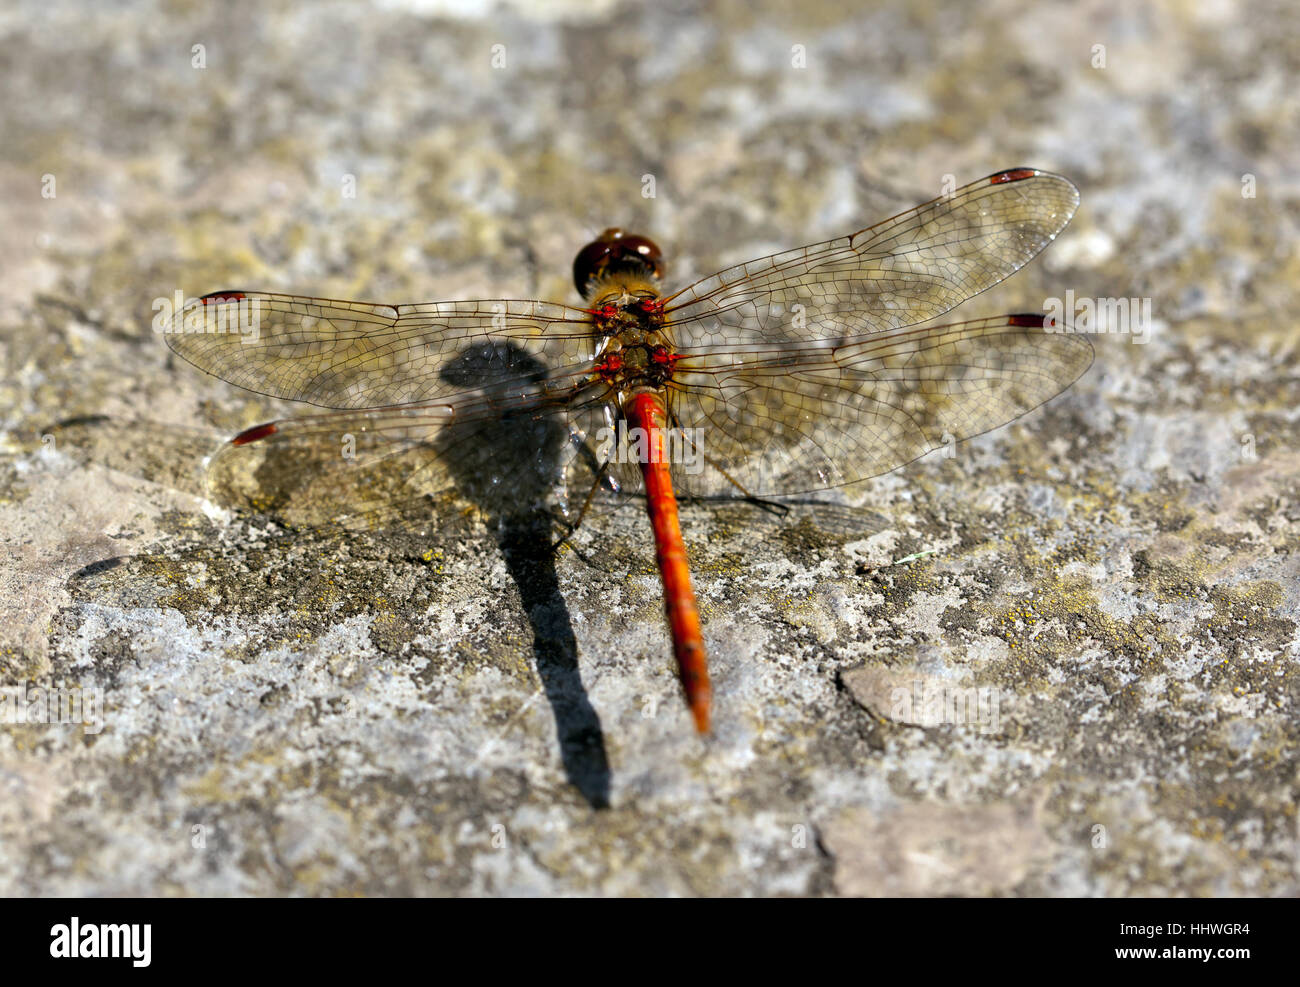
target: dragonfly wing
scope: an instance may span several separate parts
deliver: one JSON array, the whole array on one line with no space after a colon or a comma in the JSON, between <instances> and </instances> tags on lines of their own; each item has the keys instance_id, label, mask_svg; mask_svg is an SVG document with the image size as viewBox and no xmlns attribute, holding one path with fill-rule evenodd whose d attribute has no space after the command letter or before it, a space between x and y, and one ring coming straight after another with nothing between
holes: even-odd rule
<instances>
[{"instance_id":1,"label":"dragonfly wing","mask_svg":"<svg viewBox=\"0 0 1300 987\"><path fill-rule=\"evenodd\" d=\"M733 267L693 284L666 300L665 314L679 347L824 339L899 328L932 320L1014 273L1050 243L1072 218L1079 201L1078 189L1064 177L1031 169L1016 169L989 176L857 233L766 257Z\"/></svg>"},{"instance_id":2,"label":"dragonfly wing","mask_svg":"<svg viewBox=\"0 0 1300 987\"><path fill-rule=\"evenodd\" d=\"M375 411L289 418L245 433L236 441L225 443L211 459L207 471L208 496L221 506L273 517L293 527L334 528L363 530L428 523L434 508L434 498L453 485L446 461L437 455L434 443L446 419L432 410L422 417Z\"/></svg>"},{"instance_id":3,"label":"dragonfly wing","mask_svg":"<svg viewBox=\"0 0 1300 987\"><path fill-rule=\"evenodd\" d=\"M669 411L693 434L704 455L698 470L675 466L674 479L685 494L701 496L738 491L737 484L756 496L775 496L846 484L890 471L944 445L979 435L1024 415L1068 387L1092 364L1091 342L1039 315L1003 316L941 326L901 329L833 340L723 349L684 349L669 391Z\"/></svg>"},{"instance_id":4,"label":"dragonfly wing","mask_svg":"<svg viewBox=\"0 0 1300 987\"><path fill-rule=\"evenodd\" d=\"M213 458L208 486L217 502L273 515L293 524L370 528L428 516L430 498L451 489L493 514L546 500L571 457L567 412L597 398L589 382L595 342L589 315L583 310L534 301L500 300L387 305L258 292L225 291L191 301L174 319L166 342L179 355L201 369L254 392L336 411L272 422L243 433Z\"/></svg>"},{"instance_id":5,"label":"dragonfly wing","mask_svg":"<svg viewBox=\"0 0 1300 987\"><path fill-rule=\"evenodd\" d=\"M490 392L476 391L450 396L443 402L303 416L272 422L245 431L223 446L208 467L209 496L224 506L273 516L291 525L361 530L429 523L441 496L452 493L492 518L531 509L564 496L576 451L569 419L570 412L607 399L603 386L591 385L560 396L539 389L527 400L514 393L505 402Z\"/></svg>"},{"instance_id":6,"label":"dragonfly wing","mask_svg":"<svg viewBox=\"0 0 1300 987\"><path fill-rule=\"evenodd\" d=\"M478 368L486 384L508 388L513 375L523 378L574 368L590 360L594 345L590 316L581 309L531 300L456 301L405 305L388 305L262 292L222 291L189 301L172 319L165 342L177 354L200 369L253 392L330 409L362 409L439 400L479 384L468 377ZM486 346L512 355L519 367L472 358Z\"/></svg>"}]
</instances>

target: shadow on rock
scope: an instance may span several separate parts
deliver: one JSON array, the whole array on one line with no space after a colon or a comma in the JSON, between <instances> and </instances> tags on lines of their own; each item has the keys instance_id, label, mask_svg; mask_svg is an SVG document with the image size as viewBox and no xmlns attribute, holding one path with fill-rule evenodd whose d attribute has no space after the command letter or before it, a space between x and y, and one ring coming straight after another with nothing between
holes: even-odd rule
<instances>
[{"instance_id":1,"label":"shadow on rock","mask_svg":"<svg viewBox=\"0 0 1300 987\"><path fill-rule=\"evenodd\" d=\"M553 514L545 505L559 475L568 437L563 411L532 406L520 390L545 381L545 366L519 348L499 343L468 347L443 370L443 379L467 391L478 390L484 399L475 413L437 431L434 441L395 443L396 453L379 450L372 461L350 462L339 455L340 441L313 434L307 442L292 436L240 447L220 446L204 476L198 466L220 439L211 430L173 429L139 421L121 422L101 417L69 420L50 430L60 445L85 462L96 462L212 499L226 507L274 517L304 537L339 538L354 558L359 543L341 536L361 529L383 540L410 529L447 528L433 521L434 494L449 484L484 513L494 530L533 631L536 668L553 712L566 776L594 808L608 806L610 776L601 723L580 678L575 637L554 566ZM112 558L87 567L73 577L78 586L97 584L125 560ZM359 503L363 509L341 524L334 515ZM161 557L135 563L163 567L175 564Z\"/></svg>"},{"instance_id":2,"label":"shadow on rock","mask_svg":"<svg viewBox=\"0 0 1300 987\"><path fill-rule=\"evenodd\" d=\"M577 659L577 645L555 567L553 514L544 505L559 476L569 438L564 412L535 405L522 411L514 399L522 384L537 386L545 379L545 367L528 353L507 344L490 343L465 349L441 374L450 384L482 390L490 405L475 420L463 421L442 430L436 443L441 457L451 467L461 494L476 504L497 527L499 543L533 631L536 666L553 713L566 775L594 808L608 806L610 776L601 723L582 682Z\"/></svg>"}]
</instances>

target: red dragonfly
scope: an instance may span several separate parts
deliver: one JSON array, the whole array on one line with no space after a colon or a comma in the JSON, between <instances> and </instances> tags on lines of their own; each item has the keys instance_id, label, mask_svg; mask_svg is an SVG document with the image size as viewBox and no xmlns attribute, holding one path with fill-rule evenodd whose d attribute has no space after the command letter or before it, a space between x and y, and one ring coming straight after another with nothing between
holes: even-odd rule
<instances>
[{"instance_id":1,"label":"red dragonfly","mask_svg":"<svg viewBox=\"0 0 1300 987\"><path fill-rule=\"evenodd\" d=\"M1019 270L1063 230L1080 201L1074 184L1056 174L1020 168L1001 171L859 232L740 264L666 295L662 292L663 254L650 239L609 228L576 256L573 278L586 306L508 299L392 305L248 291L220 291L191 301L176 314L166 338L171 349L198 368L252 391L327 410L259 425L234 436L216 462L247 446L261 451L249 504L275 513L286 485L311 492L304 521L375 521L405 493L422 497L452 488L527 499L574 496L579 521L594 497L622 491L645 495L680 682L698 731L710 730L711 689L700 622L678 520L676 496L766 498L848 484L893 470L945 444L981 434L1026 414L1071 385L1092 363L1091 343L1041 314L1013 314L949 324L921 326ZM265 491L274 466L282 479Z\"/></svg>"}]
</instances>

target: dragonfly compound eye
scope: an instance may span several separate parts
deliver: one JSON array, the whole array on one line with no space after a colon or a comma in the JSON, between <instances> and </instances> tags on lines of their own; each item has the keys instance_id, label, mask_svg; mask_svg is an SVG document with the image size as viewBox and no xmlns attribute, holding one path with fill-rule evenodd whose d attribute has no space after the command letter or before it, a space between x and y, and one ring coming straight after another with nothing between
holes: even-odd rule
<instances>
[{"instance_id":1,"label":"dragonfly compound eye","mask_svg":"<svg viewBox=\"0 0 1300 987\"><path fill-rule=\"evenodd\" d=\"M609 228L580 251L574 261L574 281L579 293L586 297L591 284L615 271L621 270L657 279L663 274L663 257L660 248L649 238L625 232L617 228Z\"/></svg>"}]
</instances>

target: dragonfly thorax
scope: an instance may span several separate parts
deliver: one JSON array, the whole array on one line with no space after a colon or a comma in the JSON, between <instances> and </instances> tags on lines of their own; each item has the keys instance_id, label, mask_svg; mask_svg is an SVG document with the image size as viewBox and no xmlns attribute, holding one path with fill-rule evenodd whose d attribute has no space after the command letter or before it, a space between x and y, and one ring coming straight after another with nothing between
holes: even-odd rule
<instances>
[{"instance_id":1,"label":"dragonfly thorax","mask_svg":"<svg viewBox=\"0 0 1300 987\"><path fill-rule=\"evenodd\" d=\"M658 333L647 333L635 336L630 340L618 340L604 351L593 367L593 372L608 386L617 392L629 392L648 388L656 390L661 389L672 379L678 357Z\"/></svg>"}]
</instances>

